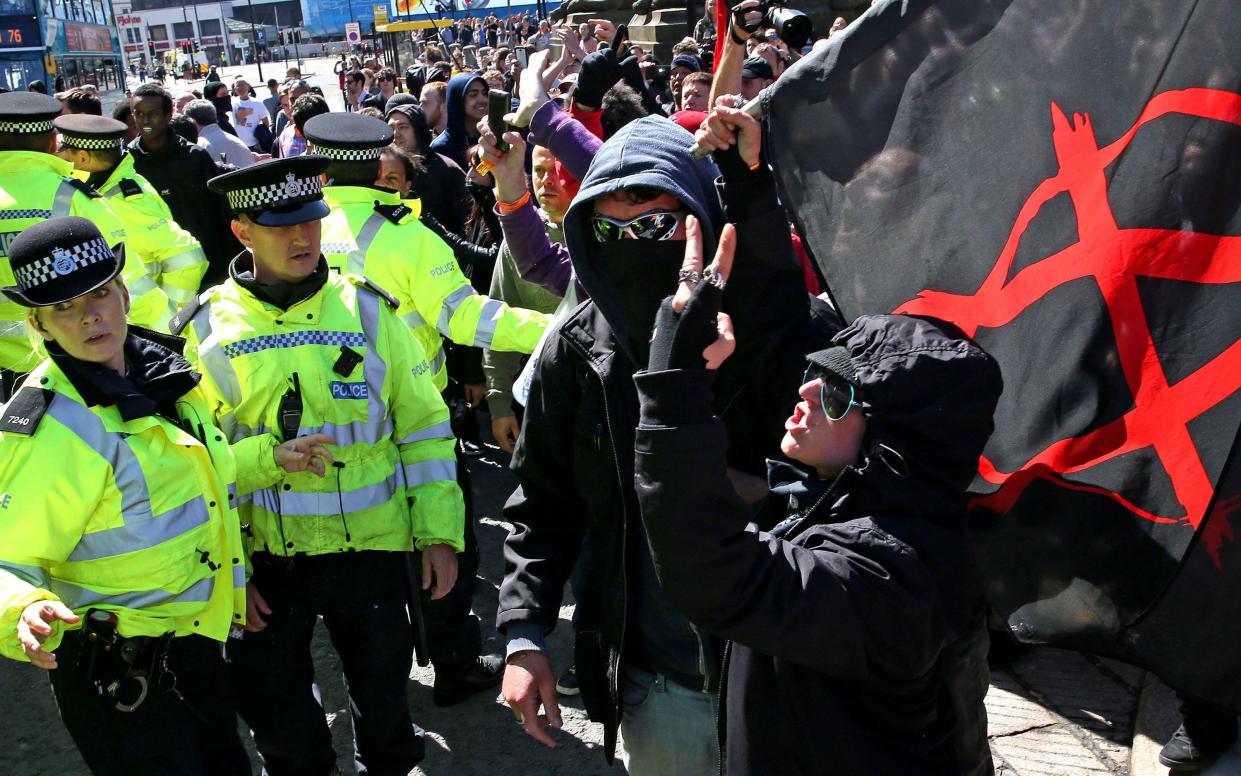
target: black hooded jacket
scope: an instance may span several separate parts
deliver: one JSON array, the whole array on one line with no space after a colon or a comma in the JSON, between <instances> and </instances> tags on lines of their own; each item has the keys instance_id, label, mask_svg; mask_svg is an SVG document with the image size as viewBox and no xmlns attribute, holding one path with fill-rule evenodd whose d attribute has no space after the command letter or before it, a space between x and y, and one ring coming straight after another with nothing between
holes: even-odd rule
<instances>
[{"instance_id":1,"label":"black hooded jacket","mask_svg":"<svg viewBox=\"0 0 1241 776\"><path fill-rule=\"evenodd\" d=\"M777 408L776 397L792 395L802 374L809 301L770 175L765 169L715 183L716 167L707 160L692 162L686 151L692 135L664 118L648 117L627 125L600 148L563 223L574 267L591 298L576 309L545 343L530 391L526 418L512 463L521 485L505 507L505 517L516 526L505 545L506 573L499 595L498 625L511 639L533 628L547 633L556 625L565 584L586 533L591 543L591 572L578 611L574 664L589 717L605 725L605 756L613 757L622 707L617 684L626 661L672 676L671 668L680 670L682 683L701 683L696 689L713 688L718 678L717 644L693 630L659 590L639 513L633 466L634 432L638 418L638 400L632 377L646 357L639 351L654 322L654 310L644 321L633 320L621 289L648 284L656 303L675 288L679 260L670 267L646 263L655 248L649 241L620 240L609 265L592 233L593 198L636 185L672 193L702 221L706 255L711 256L725 215L738 226L736 267L723 298L744 345L720 374L716 406L729 430L731 466L762 476L765 458L778 448L780 417L753 407Z\"/></svg>"},{"instance_id":2,"label":"black hooded jacket","mask_svg":"<svg viewBox=\"0 0 1241 776\"><path fill-rule=\"evenodd\" d=\"M476 81L483 81L482 77L474 73L460 73L450 80L445 90L445 108L447 115L445 131L435 138L431 145L431 150L443 154L452 160L463 170L468 166L467 152L471 144L465 111L465 95L471 85Z\"/></svg>"},{"instance_id":3,"label":"black hooded jacket","mask_svg":"<svg viewBox=\"0 0 1241 776\"><path fill-rule=\"evenodd\" d=\"M636 442L637 491L662 586L679 609L705 630L731 640L721 701L726 774L821 774L871 776L990 774L984 702L987 689L985 607L980 580L964 529L966 495L988 436L1002 381L996 361L948 326L905 316L864 316L836 336L857 369L867 427L860 460L829 483L793 464L771 464L772 491L789 498L788 517L767 534L747 531L748 514L725 478L726 427L710 410L712 374L705 370L675 370L637 375L642 415ZM796 399L792 392L781 403L786 415Z\"/></svg>"},{"instance_id":4,"label":"black hooded jacket","mask_svg":"<svg viewBox=\"0 0 1241 776\"><path fill-rule=\"evenodd\" d=\"M200 287L204 289L226 280L230 262L243 248L231 232L232 215L223 197L209 190L206 182L224 172L215 162L208 151L191 143L170 130L168 142L160 152L150 152L143 146L141 137L132 141L127 148L134 158L134 169L153 185L167 204L175 221L199 241L208 259L209 266Z\"/></svg>"}]
</instances>

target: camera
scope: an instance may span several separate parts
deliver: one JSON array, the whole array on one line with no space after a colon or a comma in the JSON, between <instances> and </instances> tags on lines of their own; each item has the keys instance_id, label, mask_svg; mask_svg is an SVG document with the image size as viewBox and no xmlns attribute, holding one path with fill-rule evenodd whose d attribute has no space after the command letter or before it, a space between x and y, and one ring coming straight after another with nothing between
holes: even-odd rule
<instances>
[{"instance_id":1,"label":"camera","mask_svg":"<svg viewBox=\"0 0 1241 776\"><path fill-rule=\"evenodd\" d=\"M802 49L813 35L813 25L811 19L804 12L789 8L787 4L788 0L761 0L759 6L744 9L739 6L731 7L734 23L752 33L764 26L773 28L781 39L794 51Z\"/></svg>"}]
</instances>

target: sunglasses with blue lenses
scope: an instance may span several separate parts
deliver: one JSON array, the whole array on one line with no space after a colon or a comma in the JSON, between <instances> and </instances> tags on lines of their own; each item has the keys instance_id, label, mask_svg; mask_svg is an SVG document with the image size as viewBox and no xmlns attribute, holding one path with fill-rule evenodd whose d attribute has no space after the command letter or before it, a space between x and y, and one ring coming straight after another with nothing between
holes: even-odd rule
<instances>
[{"instance_id":1,"label":"sunglasses with blue lenses","mask_svg":"<svg viewBox=\"0 0 1241 776\"><path fill-rule=\"evenodd\" d=\"M818 378L822 378L819 390L820 404L827 418L832 421L838 421L844 418L854 406L860 406L854 385L838 375L824 370L813 363L806 371L803 377L802 386Z\"/></svg>"},{"instance_id":2,"label":"sunglasses with blue lenses","mask_svg":"<svg viewBox=\"0 0 1241 776\"><path fill-rule=\"evenodd\" d=\"M592 225L595 238L600 243L621 239L655 240L659 241L671 239L685 215L684 211L655 210L628 220L621 220L598 214L592 215Z\"/></svg>"}]
</instances>

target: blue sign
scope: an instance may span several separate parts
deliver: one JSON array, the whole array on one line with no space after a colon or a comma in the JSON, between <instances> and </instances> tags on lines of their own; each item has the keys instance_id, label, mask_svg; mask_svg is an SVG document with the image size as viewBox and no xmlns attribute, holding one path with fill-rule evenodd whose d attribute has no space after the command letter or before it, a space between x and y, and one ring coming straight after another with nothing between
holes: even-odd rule
<instances>
[{"instance_id":1,"label":"blue sign","mask_svg":"<svg viewBox=\"0 0 1241 776\"><path fill-rule=\"evenodd\" d=\"M265 43L265 30L258 30L257 35L258 41L261 43Z\"/></svg>"}]
</instances>

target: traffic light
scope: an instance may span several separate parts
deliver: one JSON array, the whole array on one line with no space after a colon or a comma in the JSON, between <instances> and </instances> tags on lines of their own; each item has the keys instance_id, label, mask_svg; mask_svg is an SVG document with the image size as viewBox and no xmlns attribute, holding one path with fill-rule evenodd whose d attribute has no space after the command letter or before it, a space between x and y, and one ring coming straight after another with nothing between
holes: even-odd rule
<instances>
[{"instance_id":1,"label":"traffic light","mask_svg":"<svg viewBox=\"0 0 1241 776\"><path fill-rule=\"evenodd\" d=\"M155 42L149 39L147 43L149 56L150 56L152 61L154 61L156 55Z\"/></svg>"},{"instance_id":2,"label":"traffic light","mask_svg":"<svg viewBox=\"0 0 1241 776\"><path fill-rule=\"evenodd\" d=\"M199 40L195 39L192 44L193 51L196 53L200 52L200 45Z\"/></svg>"}]
</instances>

